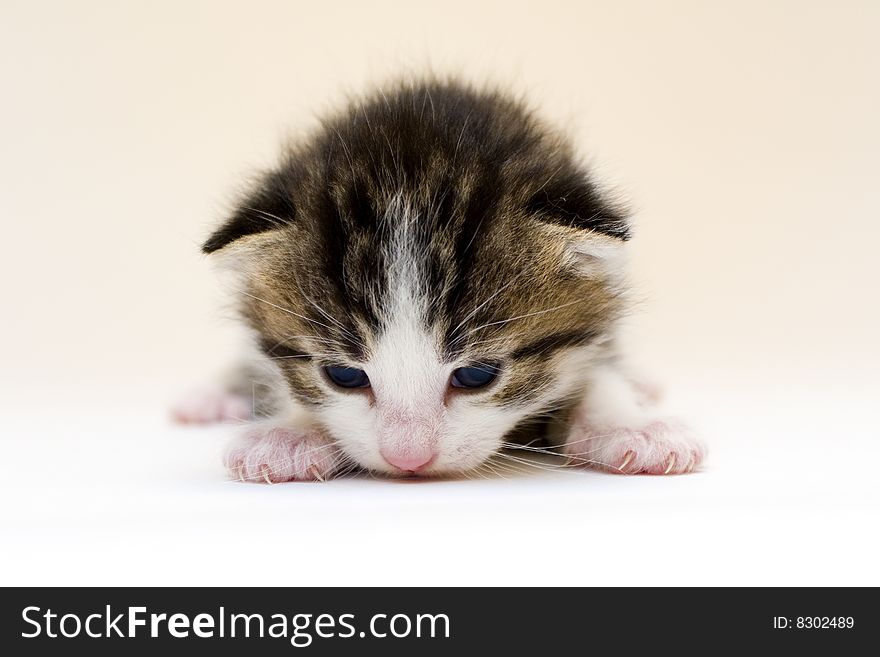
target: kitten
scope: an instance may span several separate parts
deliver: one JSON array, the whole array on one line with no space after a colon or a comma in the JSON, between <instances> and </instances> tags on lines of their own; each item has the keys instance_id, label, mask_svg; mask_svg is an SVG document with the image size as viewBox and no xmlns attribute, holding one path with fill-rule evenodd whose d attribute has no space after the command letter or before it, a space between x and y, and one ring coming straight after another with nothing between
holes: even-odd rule
<instances>
[{"instance_id":1,"label":"kitten","mask_svg":"<svg viewBox=\"0 0 880 657\"><path fill-rule=\"evenodd\" d=\"M624 248L630 232L625 213L603 197L563 136L541 123L521 102L505 95L452 82L427 81L388 88L326 119L311 138L288 151L276 168L266 172L232 215L205 243L203 249L235 275L240 314L253 333L257 355L235 385L183 404L175 413L183 421L217 420L251 413L251 385L257 385L252 421L228 452L225 465L236 478L273 482L322 479L353 465L388 475L432 476L473 470L513 440L552 436L572 462L621 473L673 474L692 471L700 464L705 450L682 423L658 416L649 391L626 375L616 336L627 307Z\"/></svg>"}]
</instances>

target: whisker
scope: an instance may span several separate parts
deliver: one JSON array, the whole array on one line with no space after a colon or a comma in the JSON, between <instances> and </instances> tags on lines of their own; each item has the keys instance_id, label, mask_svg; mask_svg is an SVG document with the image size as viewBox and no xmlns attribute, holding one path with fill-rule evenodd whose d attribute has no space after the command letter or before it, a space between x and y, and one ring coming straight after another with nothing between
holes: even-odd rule
<instances>
[{"instance_id":1,"label":"whisker","mask_svg":"<svg viewBox=\"0 0 880 657\"><path fill-rule=\"evenodd\" d=\"M265 303L270 306L309 322L317 324L328 329L332 329L332 327L328 325L295 312L287 308L282 307L267 300L250 293L244 290L238 289L236 291L252 299Z\"/></svg>"},{"instance_id":2,"label":"whisker","mask_svg":"<svg viewBox=\"0 0 880 657\"><path fill-rule=\"evenodd\" d=\"M248 206L242 206L242 209L257 213L265 218L273 220L273 224L277 227L282 228L290 226L290 222L276 215L260 209Z\"/></svg>"},{"instance_id":3,"label":"whisker","mask_svg":"<svg viewBox=\"0 0 880 657\"><path fill-rule=\"evenodd\" d=\"M301 286L298 285L298 289L307 302L315 308L323 316L335 325L346 335L351 339L359 346L365 350L367 349L366 347L360 339L338 320L331 315L323 308L312 299L302 290Z\"/></svg>"},{"instance_id":4,"label":"whisker","mask_svg":"<svg viewBox=\"0 0 880 657\"><path fill-rule=\"evenodd\" d=\"M312 335L285 335L284 340L310 340L322 343L342 346L340 341L322 336Z\"/></svg>"},{"instance_id":5,"label":"whisker","mask_svg":"<svg viewBox=\"0 0 880 657\"><path fill-rule=\"evenodd\" d=\"M451 336L455 336L458 332L460 328L478 312L495 298L502 292L509 287L521 277L527 273L527 270L522 270L502 287L497 290L484 301L475 308L463 319L459 323L450 333ZM449 344L455 344L457 340L466 336L466 335L452 340Z\"/></svg>"},{"instance_id":6,"label":"whisker","mask_svg":"<svg viewBox=\"0 0 880 657\"><path fill-rule=\"evenodd\" d=\"M520 315L503 320L499 320L487 323L470 330L469 335L479 330L492 326L501 325L529 317L548 313L579 303L583 303L584 299L579 299L569 302L550 308L532 312Z\"/></svg>"},{"instance_id":7,"label":"whisker","mask_svg":"<svg viewBox=\"0 0 880 657\"><path fill-rule=\"evenodd\" d=\"M569 471L573 468L585 463L600 465L609 469L616 470L620 470L619 468L597 460L589 459L576 459L580 462L576 464L544 465L540 465L526 459L519 458L502 452L497 452L500 457L505 458L533 467L552 472L563 471Z\"/></svg>"}]
</instances>

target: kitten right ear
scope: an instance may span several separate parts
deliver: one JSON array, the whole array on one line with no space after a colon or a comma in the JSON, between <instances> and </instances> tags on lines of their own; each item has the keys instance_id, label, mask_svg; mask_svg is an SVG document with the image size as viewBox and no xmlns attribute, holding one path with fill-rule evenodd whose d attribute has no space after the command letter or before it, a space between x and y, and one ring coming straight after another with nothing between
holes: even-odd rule
<instances>
[{"instance_id":1,"label":"kitten right ear","mask_svg":"<svg viewBox=\"0 0 880 657\"><path fill-rule=\"evenodd\" d=\"M256 187L237 208L231 217L208 238L201 248L204 253L210 254L244 237L286 227L293 222L295 215L295 207L289 188L289 175L276 171L263 175Z\"/></svg>"}]
</instances>

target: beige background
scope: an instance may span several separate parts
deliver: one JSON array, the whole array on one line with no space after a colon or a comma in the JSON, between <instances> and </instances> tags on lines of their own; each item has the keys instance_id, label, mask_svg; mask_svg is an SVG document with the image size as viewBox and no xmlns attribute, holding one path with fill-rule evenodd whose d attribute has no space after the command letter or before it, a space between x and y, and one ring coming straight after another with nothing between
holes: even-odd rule
<instances>
[{"instance_id":1,"label":"beige background","mask_svg":"<svg viewBox=\"0 0 880 657\"><path fill-rule=\"evenodd\" d=\"M878 512L873 470L848 478L847 470L877 462L876 404L880 366L877 247L880 236L880 2L868 1L442 1L41 2L0 0L0 277L3 311L0 323L0 402L8 419L26 411L4 448L16 455L10 469L31 486L33 460L90 477L122 476L118 461L97 472L94 463L125 443L124 464L160 459L157 434L168 398L234 360L236 334L220 303L221 292L197 246L218 220L243 175L272 160L283 137L309 128L316 114L377 80L426 68L504 83L527 94L547 117L567 125L603 180L632 199L638 225L632 248L633 273L642 302L633 326L634 350L709 433L714 456L707 474L666 483L612 483L612 498L650 509L642 500L680 490L677 519L711 524L719 509L740 509L739 477L772 486L760 494L748 488L756 505L797 503L791 527L768 515L755 526L751 510L729 511L713 534L746 562L713 571L747 582L763 559L746 537L758 530L794 543L761 582L800 582L806 571L826 582L878 580L875 534L853 536L848 564L820 572L808 563L816 510L827 507L826 534L867 531L865 521L840 516L840 508ZM40 554L56 501L47 497L16 521L22 558ZM144 489L129 495L121 482L102 495L149 514L156 484L143 473ZM223 480L215 458L177 436L173 444L206 469L206 482ZM625 509L599 522L606 537L640 531ZM192 475L171 453L155 469L185 485ZM530 521L573 532L572 513L595 506L592 499L558 522L541 510ZM693 511L698 478L731 486L704 496L704 512ZM824 471L863 483L837 500ZM479 528L481 505L467 501L456 522ZM252 508L224 489L224 504L243 504L241 514L267 502L248 488ZM101 447L85 447L92 426L110 435ZM41 451L39 440L54 436L65 442L62 452ZM693 564L677 563L670 543L671 570L699 577ZM726 550L695 534L703 555ZM98 504L90 521L116 528ZM155 536L149 524L132 526L130 537ZM362 529L378 560L384 542ZM388 532L405 513L395 507L389 512ZM802 432L811 432L811 452L801 446ZM250 534L272 535L267 526L252 526ZM627 551L611 541L608 558ZM106 417L123 413L123 423L110 426ZM493 572L488 555L479 572ZM167 508L184 509L173 495ZM503 552L485 543L485 555Z\"/></svg>"},{"instance_id":2,"label":"beige background","mask_svg":"<svg viewBox=\"0 0 880 657\"><path fill-rule=\"evenodd\" d=\"M545 114L569 127L604 180L631 198L639 225L632 250L634 275L643 301L635 330L644 357L666 378L771 377L812 386L874 383L880 361L876 252L880 231L880 47L880 4L873 2L101 2L55 3L3 1L0 25L0 204L5 246L0 264L5 310L0 333L4 378L16 394L50 385L119 389L117 377L172 384L182 377L194 381L230 347L229 329L217 329L216 283L197 249L243 175L273 159L282 137L310 127L316 113L374 81L426 68L504 82L526 93Z\"/></svg>"}]
</instances>

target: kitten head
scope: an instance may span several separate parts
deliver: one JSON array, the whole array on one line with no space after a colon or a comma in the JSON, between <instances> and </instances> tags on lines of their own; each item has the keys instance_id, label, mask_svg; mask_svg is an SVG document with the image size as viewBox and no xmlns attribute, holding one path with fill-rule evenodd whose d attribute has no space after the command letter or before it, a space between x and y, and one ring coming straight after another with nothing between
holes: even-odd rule
<instances>
[{"instance_id":1,"label":"kitten head","mask_svg":"<svg viewBox=\"0 0 880 657\"><path fill-rule=\"evenodd\" d=\"M622 213L604 201L561 137L541 125L521 104L501 94L434 82L397 87L355 104L327 121L311 139L288 152L279 166L265 175L228 221L204 244L204 251L221 255L240 276L241 308L267 357L279 368L293 398L310 409L350 458L377 472L435 474L474 468L501 447L505 435L523 420L556 407L583 387L585 374L622 311L621 247L629 232Z\"/></svg>"}]
</instances>

